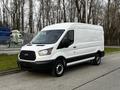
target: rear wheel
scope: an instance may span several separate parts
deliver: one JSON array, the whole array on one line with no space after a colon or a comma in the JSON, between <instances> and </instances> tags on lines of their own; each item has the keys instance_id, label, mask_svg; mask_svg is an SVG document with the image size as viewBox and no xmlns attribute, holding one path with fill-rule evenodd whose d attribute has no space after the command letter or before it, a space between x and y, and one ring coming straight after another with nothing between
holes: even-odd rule
<instances>
[{"instance_id":1,"label":"rear wheel","mask_svg":"<svg viewBox=\"0 0 120 90\"><path fill-rule=\"evenodd\" d=\"M96 65L100 65L101 63L102 56L101 58L100 54L96 54L95 57L95 59L91 61L92 63L92 64Z\"/></svg>"},{"instance_id":2,"label":"rear wheel","mask_svg":"<svg viewBox=\"0 0 120 90\"><path fill-rule=\"evenodd\" d=\"M65 67L64 62L59 60L57 61L56 61L54 66L53 67L52 71L52 75L59 77L63 75Z\"/></svg>"}]
</instances>

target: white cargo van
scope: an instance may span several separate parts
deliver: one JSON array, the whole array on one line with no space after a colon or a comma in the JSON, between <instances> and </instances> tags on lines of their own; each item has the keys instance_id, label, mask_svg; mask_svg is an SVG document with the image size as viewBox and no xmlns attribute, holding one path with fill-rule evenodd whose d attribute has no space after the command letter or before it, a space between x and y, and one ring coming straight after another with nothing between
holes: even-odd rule
<instances>
[{"instance_id":1,"label":"white cargo van","mask_svg":"<svg viewBox=\"0 0 120 90\"><path fill-rule=\"evenodd\" d=\"M57 76L62 76L66 67L71 65L76 64L83 62L89 61L96 65L98 65L101 63L101 59L104 55L104 35L103 28L100 26L87 24L79 23L59 23L61 24L56 24L48 26L42 29L33 39L30 43L22 47L19 55L18 56L18 64L21 68L22 69L28 70L41 69L50 69L52 73L53 74Z\"/></svg>"}]
</instances>

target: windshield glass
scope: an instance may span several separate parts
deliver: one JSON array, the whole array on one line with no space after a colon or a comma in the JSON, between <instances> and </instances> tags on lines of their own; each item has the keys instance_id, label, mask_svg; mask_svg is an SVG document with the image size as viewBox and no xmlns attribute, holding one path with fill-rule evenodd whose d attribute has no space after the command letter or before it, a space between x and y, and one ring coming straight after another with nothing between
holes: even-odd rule
<instances>
[{"instance_id":1,"label":"windshield glass","mask_svg":"<svg viewBox=\"0 0 120 90\"><path fill-rule=\"evenodd\" d=\"M60 37L64 31L65 30L48 30L46 31L41 31L33 38L32 43L33 44L53 44L57 42L57 41Z\"/></svg>"}]
</instances>

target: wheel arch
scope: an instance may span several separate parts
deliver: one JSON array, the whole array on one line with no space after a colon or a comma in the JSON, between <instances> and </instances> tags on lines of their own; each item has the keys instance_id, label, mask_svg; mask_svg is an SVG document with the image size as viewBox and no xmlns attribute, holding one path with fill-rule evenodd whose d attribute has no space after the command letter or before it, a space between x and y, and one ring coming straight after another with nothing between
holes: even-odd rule
<instances>
[{"instance_id":1,"label":"wheel arch","mask_svg":"<svg viewBox=\"0 0 120 90\"><path fill-rule=\"evenodd\" d=\"M101 58L102 57L104 56L104 51L98 50L96 54L99 54Z\"/></svg>"},{"instance_id":2,"label":"wheel arch","mask_svg":"<svg viewBox=\"0 0 120 90\"><path fill-rule=\"evenodd\" d=\"M66 58L63 56L58 56L55 60L55 61L59 60L63 62L66 67Z\"/></svg>"}]
</instances>

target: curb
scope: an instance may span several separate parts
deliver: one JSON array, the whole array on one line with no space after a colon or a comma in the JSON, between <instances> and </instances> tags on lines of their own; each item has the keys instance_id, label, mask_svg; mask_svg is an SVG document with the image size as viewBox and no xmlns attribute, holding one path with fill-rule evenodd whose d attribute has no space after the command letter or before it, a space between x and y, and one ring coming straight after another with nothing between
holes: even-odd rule
<instances>
[{"instance_id":1,"label":"curb","mask_svg":"<svg viewBox=\"0 0 120 90\"><path fill-rule=\"evenodd\" d=\"M4 54L2 55L6 54L4 55L10 55L19 54L20 51L0 51L0 55Z\"/></svg>"},{"instance_id":2,"label":"curb","mask_svg":"<svg viewBox=\"0 0 120 90\"><path fill-rule=\"evenodd\" d=\"M120 53L120 51L116 51L116 52L109 53L107 54L106 52L105 56L111 55L115 54Z\"/></svg>"},{"instance_id":3,"label":"curb","mask_svg":"<svg viewBox=\"0 0 120 90\"><path fill-rule=\"evenodd\" d=\"M2 51L20 51L20 49L0 49Z\"/></svg>"},{"instance_id":4,"label":"curb","mask_svg":"<svg viewBox=\"0 0 120 90\"><path fill-rule=\"evenodd\" d=\"M0 76L8 75L16 73L23 72L21 70L17 69L10 69L12 70L2 71L0 72Z\"/></svg>"}]
</instances>

